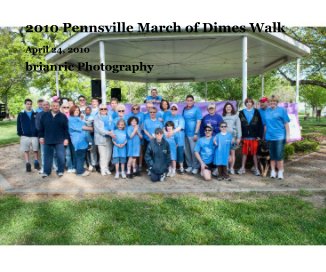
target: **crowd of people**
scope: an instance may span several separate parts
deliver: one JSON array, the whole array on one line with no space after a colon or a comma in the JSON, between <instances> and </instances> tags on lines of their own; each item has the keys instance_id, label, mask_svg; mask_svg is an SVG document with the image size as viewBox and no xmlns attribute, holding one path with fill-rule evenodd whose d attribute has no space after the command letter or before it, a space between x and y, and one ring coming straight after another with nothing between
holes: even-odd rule
<instances>
[{"instance_id":1,"label":"crowd of people","mask_svg":"<svg viewBox=\"0 0 326 272\"><path fill-rule=\"evenodd\" d=\"M17 132L20 137L20 148L24 155L27 172L31 172L30 147L34 153L34 166L44 178L48 177L54 168L60 178L66 171L84 177L97 170L103 176L111 175L115 171L114 179L131 179L135 176L139 176L146 169L151 181L164 181L166 177L173 177L177 174L199 174L206 180L211 180L212 176L216 176L218 180L231 180L230 175L246 173L246 163L249 155L253 158L253 174L259 176L257 157L257 151L260 141L267 141L269 145L271 164L270 178L283 179L284 165L283 167L284 146L289 140L289 118L285 109L277 106L278 100L274 95L270 98L264 97L259 100L259 110L253 99L247 98L244 103L245 108L237 113L232 103L226 102L221 116L217 111L215 103L209 103L207 107L208 114L203 116L192 95L186 95L186 106L180 110L178 104L172 103L158 96L157 89L153 88L150 96L145 98L146 112L142 112L139 104L132 104L130 113L127 114L125 105L119 102L116 98L112 98L109 105L101 104L99 98L92 98L89 105L84 95L80 95L76 103L70 99L53 97L51 102L41 99L37 100L37 109L33 111L33 103L31 99L25 99L25 108L17 117ZM241 147L242 159L241 168L235 171L235 151ZM42 155L39 160L39 150Z\"/></svg>"}]
</instances>

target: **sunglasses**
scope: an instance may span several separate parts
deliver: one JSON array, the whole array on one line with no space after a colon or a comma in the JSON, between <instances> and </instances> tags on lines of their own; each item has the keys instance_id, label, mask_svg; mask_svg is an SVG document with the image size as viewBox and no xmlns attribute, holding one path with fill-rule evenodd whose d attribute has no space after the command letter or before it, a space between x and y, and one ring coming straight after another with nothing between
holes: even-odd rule
<instances>
[{"instance_id":1,"label":"sunglasses","mask_svg":"<svg viewBox=\"0 0 326 272\"><path fill-rule=\"evenodd\" d=\"M220 126L220 128L226 128L228 126Z\"/></svg>"},{"instance_id":2,"label":"sunglasses","mask_svg":"<svg viewBox=\"0 0 326 272\"><path fill-rule=\"evenodd\" d=\"M172 111L176 111L178 110L174 108L172 109L170 110Z\"/></svg>"},{"instance_id":3,"label":"sunglasses","mask_svg":"<svg viewBox=\"0 0 326 272\"><path fill-rule=\"evenodd\" d=\"M132 108L132 110L139 110L139 108Z\"/></svg>"},{"instance_id":4,"label":"sunglasses","mask_svg":"<svg viewBox=\"0 0 326 272\"><path fill-rule=\"evenodd\" d=\"M160 133L156 133L156 135L162 135L164 133L158 132Z\"/></svg>"},{"instance_id":5,"label":"sunglasses","mask_svg":"<svg viewBox=\"0 0 326 272\"><path fill-rule=\"evenodd\" d=\"M69 107L62 107L65 109L69 109Z\"/></svg>"},{"instance_id":6,"label":"sunglasses","mask_svg":"<svg viewBox=\"0 0 326 272\"><path fill-rule=\"evenodd\" d=\"M149 112L152 114L157 113L155 112Z\"/></svg>"},{"instance_id":7,"label":"sunglasses","mask_svg":"<svg viewBox=\"0 0 326 272\"><path fill-rule=\"evenodd\" d=\"M105 108L100 108L100 110L108 110Z\"/></svg>"},{"instance_id":8,"label":"sunglasses","mask_svg":"<svg viewBox=\"0 0 326 272\"><path fill-rule=\"evenodd\" d=\"M205 129L205 132L211 132L213 130L209 129Z\"/></svg>"},{"instance_id":9,"label":"sunglasses","mask_svg":"<svg viewBox=\"0 0 326 272\"><path fill-rule=\"evenodd\" d=\"M117 112L126 112L124 110L120 110Z\"/></svg>"}]
</instances>

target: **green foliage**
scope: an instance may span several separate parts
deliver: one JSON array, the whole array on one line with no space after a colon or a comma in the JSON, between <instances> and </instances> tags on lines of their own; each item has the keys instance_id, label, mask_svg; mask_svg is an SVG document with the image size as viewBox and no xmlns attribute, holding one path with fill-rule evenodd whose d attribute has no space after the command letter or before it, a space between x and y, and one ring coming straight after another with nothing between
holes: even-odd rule
<instances>
[{"instance_id":1,"label":"green foliage","mask_svg":"<svg viewBox=\"0 0 326 272\"><path fill-rule=\"evenodd\" d=\"M288 196L270 196L264 199L260 197L223 200L212 198L205 200L192 196L166 197L158 195L146 195L145 199L141 198L117 197L78 201L70 200L53 200L25 202L16 197L0 197L0 244L5 245L15 244L22 245L157 245L295 245L324 245L326 241L326 216L325 209L314 208L311 203L305 202L298 197Z\"/></svg>"},{"instance_id":2,"label":"green foliage","mask_svg":"<svg viewBox=\"0 0 326 272\"><path fill-rule=\"evenodd\" d=\"M284 159L287 160L293 155L294 155L295 151L295 149L293 145L291 144L287 144L286 146L285 144L284 153Z\"/></svg>"},{"instance_id":3,"label":"green foliage","mask_svg":"<svg viewBox=\"0 0 326 272\"><path fill-rule=\"evenodd\" d=\"M317 151L319 148L319 143L314 141L306 140L302 140L304 141L300 141L293 143L293 146L296 153L299 152L303 152L305 153Z\"/></svg>"},{"instance_id":4,"label":"green foliage","mask_svg":"<svg viewBox=\"0 0 326 272\"><path fill-rule=\"evenodd\" d=\"M0 146L10 144L16 143L19 141L19 137L17 135L17 125L16 121L1 121L0 124Z\"/></svg>"},{"instance_id":5,"label":"green foliage","mask_svg":"<svg viewBox=\"0 0 326 272\"><path fill-rule=\"evenodd\" d=\"M326 118L324 117L322 117L320 122L315 119L316 118L309 118L306 120L305 120L302 118L300 118L300 123L302 127L302 133L304 138L307 133L319 133L323 135L324 136L326 136Z\"/></svg>"}]
</instances>

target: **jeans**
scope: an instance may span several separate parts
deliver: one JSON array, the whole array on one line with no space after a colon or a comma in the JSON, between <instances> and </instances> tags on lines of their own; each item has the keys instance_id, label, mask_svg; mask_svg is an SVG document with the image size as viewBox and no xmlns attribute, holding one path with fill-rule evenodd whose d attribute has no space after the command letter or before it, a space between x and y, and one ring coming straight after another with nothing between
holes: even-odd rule
<instances>
[{"instance_id":1,"label":"jeans","mask_svg":"<svg viewBox=\"0 0 326 272\"><path fill-rule=\"evenodd\" d=\"M41 163L42 167L41 165L41 170L43 173L44 165L44 144L40 144L41 158Z\"/></svg>"},{"instance_id":2,"label":"jeans","mask_svg":"<svg viewBox=\"0 0 326 272\"><path fill-rule=\"evenodd\" d=\"M87 149L79 149L81 150L76 150L75 153L76 172L77 175L81 175L85 172L84 165L85 162Z\"/></svg>"},{"instance_id":3,"label":"jeans","mask_svg":"<svg viewBox=\"0 0 326 272\"><path fill-rule=\"evenodd\" d=\"M90 150L90 151L87 152L87 158L88 164L93 166L94 168L97 164L98 166L98 157L97 155L98 149L96 144L95 146L94 137L92 137L92 146Z\"/></svg>"},{"instance_id":4,"label":"jeans","mask_svg":"<svg viewBox=\"0 0 326 272\"><path fill-rule=\"evenodd\" d=\"M185 155L186 163L188 167L192 167L194 169L199 169L200 167L200 165L198 161L195 156L194 151L194 147L195 149L196 142L194 142L193 137L186 136L185 139Z\"/></svg>"},{"instance_id":5,"label":"jeans","mask_svg":"<svg viewBox=\"0 0 326 272\"><path fill-rule=\"evenodd\" d=\"M183 163L184 161L184 146L177 146L177 162L179 163Z\"/></svg>"},{"instance_id":6,"label":"jeans","mask_svg":"<svg viewBox=\"0 0 326 272\"><path fill-rule=\"evenodd\" d=\"M74 157L73 155L74 151L73 150L73 145L71 149L70 144L67 146L65 146L65 163L66 167L68 170L71 169L75 169L75 166L73 158Z\"/></svg>"},{"instance_id":7,"label":"jeans","mask_svg":"<svg viewBox=\"0 0 326 272\"><path fill-rule=\"evenodd\" d=\"M58 170L57 168L57 173L62 173L64 172L65 158L65 148L63 144L44 144L44 173L48 175L52 174L51 173L51 169L52 169L54 150L56 153L57 164Z\"/></svg>"}]
</instances>

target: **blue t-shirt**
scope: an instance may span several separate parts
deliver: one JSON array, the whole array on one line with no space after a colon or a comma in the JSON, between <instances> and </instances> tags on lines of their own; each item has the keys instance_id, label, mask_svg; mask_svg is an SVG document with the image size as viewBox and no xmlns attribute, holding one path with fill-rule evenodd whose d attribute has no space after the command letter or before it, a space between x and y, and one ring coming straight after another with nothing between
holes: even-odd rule
<instances>
[{"instance_id":1,"label":"blue t-shirt","mask_svg":"<svg viewBox=\"0 0 326 272\"><path fill-rule=\"evenodd\" d=\"M262 121L265 117L266 111L267 109L264 110L260 108L260 109L257 110L259 111Z\"/></svg>"},{"instance_id":2,"label":"blue t-shirt","mask_svg":"<svg viewBox=\"0 0 326 272\"><path fill-rule=\"evenodd\" d=\"M75 151L80 150L87 149L88 145L89 142L87 137L88 135L87 131L83 131L82 127L85 126L85 122L78 117L71 116L68 120L68 125L70 137L72 143Z\"/></svg>"},{"instance_id":3,"label":"blue t-shirt","mask_svg":"<svg viewBox=\"0 0 326 272\"><path fill-rule=\"evenodd\" d=\"M118 113L117 112L112 110L111 108L108 112L108 114L112 116L112 119L114 119L118 117Z\"/></svg>"},{"instance_id":4,"label":"blue t-shirt","mask_svg":"<svg viewBox=\"0 0 326 272\"><path fill-rule=\"evenodd\" d=\"M43 112L43 108L42 107L38 107L36 110L37 113Z\"/></svg>"},{"instance_id":5,"label":"blue t-shirt","mask_svg":"<svg viewBox=\"0 0 326 272\"><path fill-rule=\"evenodd\" d=\"M99 112L99 108L98 107L96 108L90 108L92 109L91 114L91 115L94 119L95 117L98 113Z\"/></svg>"},{"instance_id":6,"label":"blue t-shirt","mask_svg":"<svg viewBox=\"0 0 326 272\"><path fill-rule=\"evenodd\" d=\"M130 137L134 130L134 127L132 126L128 126L127 131L127 136L128 140L127 145L127 156L130 157L139 157L140 153L140 149L141 141L138 134L136 133L131 139Z\"/></svg>"},{"instance_id":7,"label":"blue t-shirt","mask_svg":"<svg viewBox=\"0 0 326 272\"><path fill-rule=\"evenodd\" d=\"M177 150L176 142L176 138L175 135L169 138L164 135L164 139L169 143L171 158L171 160L176 160L177 156L176 150Z\"/></svg>"},{"instance_id":8,"label":"blue t-shirt","mask_svg":"<svg viewBox=\"0 0 326 272\"><path fill-rule=\"evenodd\" d=\"M127 135L126 130L123 130L117 129L113 131L116 136L116 139L112 140L117 144L122 144L126 142L127 140ZM113 158L120 158L118 157L126 158L127 156L127 145L124 145L122 148L115 145L114 144L113 153Z\"/></svg>"},{"instance_id":9,"label":"blue t-shirt","mask_svg":"<svg viewBox=\"0 0 326 272\"><path fill-rule=\"evenodd\" d=\"M139 112L136 114L135 114L132 112L128 114L126 119L129 120L130 117L136 117L138 118L138 122L139 126L142 126L143 124L144 118L144 114L143 112Z\"/></svg>"},{"instance_id":10,"label":"blue t-shirt","mask_svg":"<svg viewBox=\"0 0 326 272\"><path fill-rule=\"evenodd\" d=\"M119 116L113 119L114 130L115 129L117 129L117 124L120 119L123 119L125 121L125 125L127 126L127 122L128 118L125 114L123 117L124 118L120 118Z\"/></svg>"},{"instance_id":11,"label":"blue t-shirt","mask_svg":"<svg viewBox=\"0 0 326 272\"><path fill-rule=\"evenodd\" d=\"M111 116L109 115L100 115L100 117L104 124L104 129L108 131L111 131L115 128L114 127Z\"/></svg>"},{"instance_id":12,"label":"blue t-shirt","mask_svg":"<svg viewBox=\"0 0 326 272\"><path fill-rule=\"evenodd\" d=\"M280 107L273 108L275 109L269 108L267 109L265 115L263 119L263 124L266 125L266 132L265 139L271 141L282 140L286 139L286 135L285 124L290 122L287 112L284 108Z\"/></svg>"},{"instance_id":13,"label":"blue t-shirt","mask_svg":"<svg viewBox=\"0 0 326 272\"><path fill-rule=\"evenodd\" d=\"M146 98L146 102L153 102L152 100L160 101L159 102L155 102L156 103L157 103L161 102L162 98L161 96L156 96L155 98L152 96L147 96Z\"/></svg>"},{"instance_id":14,"label":"blue t-shirt","mask_svg":"<svg viewBox=\"0 0 326 272\"><path fill-rule=\"evenodd\" d=\"M164 126L166 123L166 122L171 121L174 123L175 129L177 128L181 128L182 130L176 133L175 134L176 138L176 142L178 146L184 146L185 136L184 130L185 126L185 122L184 118L180 115L179 114L175 115L169 114L164 122Z\"/></svg>"},{"instance_id":15,"label":"blue t-shirt","mask_svg":"<svg viewBox=\"0 0 326 272\"><path fill-rule=\"evenodd\" d=\"M146 119L144 122L144 130L145 130L150 134L153 136L155 136L155 129L158 128L163 128L163 123L161 122L157 119L154 120L150 119ZM150 141L150 139L144 132L144 138L148 141Z\"/></svg>"},{"instance_id":16,"label":"blue t-shirt","mask_svg":"<svg viewBox=\"0 0 326 272\"><path fill-rule=\"evenodd\" d=\"M29 118L30 120L32 117L32 115L33 111L25 111Z\"/></svg>"},{"instance_id":17,"label":"blue t-shirt","mask_svg":"<svg viewBox=\"0 0 326 272\"><path fill-rule=\"evenodd\" d=\"M189 108L184 108L183 112L183 116L185 121L185 135L189 137L193 137L194 136L196 127L197 121L200 121L202 119L202 115L201 110L196 106L191 107L193 108L187 109Z\"/></svg>"},{"instance_id":18,"label":"blue t-shirt","mask_svg":"<svg viewBox=\"0 0 326 272\"><path fill-rule=\"evenodd\" d=\"M227 166L228 164L229 155L231 146L232 139L233 137L231 133L228 132L224 135L220 133L217 134L214 139L216 141L217 145L216 150L215 148L214 165L220 165Z\"/></svg>"},{"instance_id":19,"label":"blue t-shirt","mask_svg":"<svg viewBox=\"0 0 326 272\"><path fill-rule=\"evenodd\" d=\"M243 112L248 122L249 125L254 115L254 108L250 109L252 110L247 110L246 108L242 110L244 111Z\"/></svg>"},{"instance_id":20,"label":"blue t-shirt","mask_svg":"<svg viewBox=\"0 0 326 272\"><path fill-rule=\"evenodd\" d=\"M214 156L214 150L213 137L209 138L205 137L201 137L197 142L194 149L194 152L198 152L201 158L205 164L209 164L213 162Z\"/></svg>"}]
</instances>

